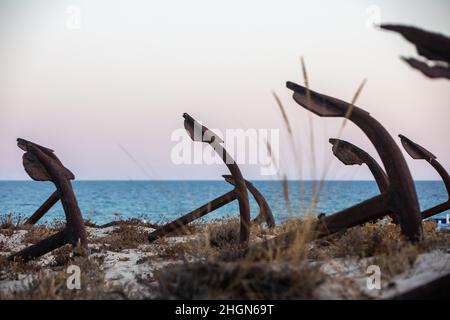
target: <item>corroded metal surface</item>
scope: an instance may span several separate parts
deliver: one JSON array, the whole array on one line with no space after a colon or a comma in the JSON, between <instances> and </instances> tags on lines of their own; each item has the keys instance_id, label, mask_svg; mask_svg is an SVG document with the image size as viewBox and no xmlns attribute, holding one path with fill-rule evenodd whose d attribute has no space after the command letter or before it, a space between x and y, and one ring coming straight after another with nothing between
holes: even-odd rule
<instances>
[{"instance_id":1,"label":"corroded metal surface","mask_svg":"<svg viewBox=\"0 0 450 320\"><path fill-rule=\"evenodd\" d=\"M317 226L319 233L328 233L353 226L393 212L398 216L402 232L409 241L416 241L422 238L422 227L420 210L414 183L410 172L402 153L393 139L384 127L366 111L341 100L315 92L292 82L288 82L287 87L294 91L293 98L301 106L322 117L346 117L360 128L373 144L383 162L389 181L389 188L380 195L338 213L322 218ZM365 214L367 220L361 220L361 213Z\"/></svg>"},{"instance_id":2,"label":"corroded metal surface","mask_svg":"<svg viewBox=\"0 0 450 320\"><path fill-rule=\"evenodd\" d=\"M402 35L408 41L415 45L418 54L429 60L424 62L414 58L401 57L409 66L420 71L426 76L430 78L443 78L450 79L450 38L441 34L420 29L416 27L390 24L384 24L380 26L382 29L396 32Z\"/></svg>"},{"instance_id":3,"label":"corroded metal surface","mask_svg":"<svg viewBox=\"0 0 450 320\"><path fill-rule=\"evenodd\" d=\"M388 177L382 168L374 158L370 156L367 152L354 145L349 142L343 140L330 138L329 141L333 146L332 150L334 155L343 163L346 165L359 165L366 164L369 169L374 177L380 192L384 192L388 190L389 185L389 181Z\"/></svg>"},{"instance_id":4,"label":"corroded metal surface","mask_svg":"<svg viewBox=\"0 0 450 320\"><path fill-rule=\"evenodd\" d=\"M223 140L208 128L199 123L187 113L184 113L184 127L193 141L203 142L207 143L211 146L224 162L229 170L235 183L235 188L230 192L216 199L174 221L171 222L151 233L148 238L150 242L171 232L184 226L188 223L226 204L236 199L238 200L240 212L240 234L239 239L241 244L245 245L249 242L250 228L250 208L246 183L238 166L222 145Z\"/></svg>"},{"instance_id":5,"label":"corroded metal surface","mask_svg":"<svg viewBox=\"0 0 450 320\"><path fill-rule=\"evenodd\" d=\"M421 146L412 141L403 135L399 135L402 144L405 149L410 156L414 159L419 159L427 161L437 172L440 176L445 186L447 193L448 197L446 201L440 204L430 208L422 211L421 215L423 219L428 218L432 216L450 209L450 177L448 173L442 165L437 161L437 157L433 154Z\"/></svg>"},{"instance_id":6,"label":"corroded metal surface","mask_svg":"<svg viewBox=\"0 0 450 320\"><path fill-rule=\"evenodd\" d=\"M17 139L18 147L25 151L23 158L23 163L25 170L33 180L40 181L52 181L55 185L59 196L60 196L66 219L66 226L63 230L21 251L10 256L8 259L13 260L17 258L26 261L43 255L66 244L70 244L74 247L81 249L78 253L84 255L88 253L87 242L87 237L83 219L70 181L75 178L72 172L63 166L61 162L55 155L53 150L41 146L23 139Z\"/></svg>"},{"instance_id":7,"label":"corroded metal surface","mask_svg":"<svg viewBox=\"0 0 450 320\"><path fill-rule=\"evenodd\" d=\"M253 222L259 224L265 221L268 227L271 228L275 227L275 222L271 208L262 194L251 182L245 180L246 185L248 190L252 195L256 201L259 207L259 213ZM230 175L222 175L229 184L235 185L234 178Z\"/></svg>"}]
</instances>

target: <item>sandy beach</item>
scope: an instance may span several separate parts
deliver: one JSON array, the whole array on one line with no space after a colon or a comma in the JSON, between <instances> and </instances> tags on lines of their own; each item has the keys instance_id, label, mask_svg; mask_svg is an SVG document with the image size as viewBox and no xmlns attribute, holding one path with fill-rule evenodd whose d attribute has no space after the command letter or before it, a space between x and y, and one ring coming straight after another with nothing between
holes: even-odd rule
<instances>
[{"instance_id":1,"label":"sandy beach","mask_svg":"<svg viewBox=\"0 0 450 320\"><path fill-rule=\"evenodd\" d=\"M426 222L426 240L419 245L401 244L396 225L367 224L328 238L294 247L298 252L286 252L275 257L241 258L227 259L223 253L235 251L237 235L236 220L194 225L178 234L166 237L149 244L145 240L148 233L155 230L145 225L133 222L102 228L87 227L90 253L89 258L73 257L70 246L66 246L26 264L6 262L3 258L23 248L56 231L60 226L46 227L40 226L24 227L3 223L0 232L1 269L0 274L0 298L5 299L106 299L110 298L119 299L189 298L193 299L226 298L349 299L390 299L450 273L450 234L447 230L435 231L436 223ZM291 221L272 230L257 225L252 228L251 243L257 243L275 236L300 221ZM69 290L66 285L68 276L67 269L71 264L80 266L82 274L80 290ZM369 265L379 265L381 270L381 289L370 289L367 284ZM283 290L288 279L290 283L288 293ZM264 281L270 283L270 287L264 286ZM375 240L377 248L372 244Z\"/></svg>"}]
</instances>

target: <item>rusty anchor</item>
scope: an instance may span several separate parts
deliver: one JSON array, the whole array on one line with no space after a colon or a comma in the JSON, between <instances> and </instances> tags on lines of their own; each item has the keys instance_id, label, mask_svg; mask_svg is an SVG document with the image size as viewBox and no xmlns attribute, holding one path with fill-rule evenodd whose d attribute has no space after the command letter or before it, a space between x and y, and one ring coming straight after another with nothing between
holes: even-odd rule
<instances>
[{"instance_id":1,"label":"rusty anchor","mask_svg":"<svg viewBox=\"0 0 450 320\"><path fill-rule=\"evenodd\" d=\"M333 146L332 149L333 153L343 164L348 165L359 165L366 164L369 169L374 177L379 190L382 193L387 191L389 186L389 181L388 177L382 168L375 159L371 156L365 151L347 141L338 139L330 138L329 141ZM398 224L398 217L391 213L391 218L395 224Z\"/></svg>"},{"instance_id":2,"label":"rusty anchor","mask_svg":"<svg viewBox=\"0 0 450 320\"><path fill-rule=\"evenodd\" d=\"M184 122L184 126L190 137L194 142L196 141L208 143L223 160L230 172L235 186L233 190L215 199L187 214L165 225L151 233L148 238L151 243L159 238L184 226L190 222L236 199L238 200L240 213L240 231L239 240L240 244L244 245L248 244L250 232L250 209L247 189L247 185L238 166L221 144L223 140L213 132L199 123L187 113L183 113Z\"/></svg>"},{"instance_id":3,"label":"rusty anchor","mask_svg":"<svg viewBox=\"0 0 450 320\"><path fill-rule=\"evenodd\" d=\"M249 240L250 230L250 210L247 190L245 181L239 168L236 163L221 144L223 140L206 127L200 124L188 114L184 113L183 115L184 119L184 126L192 140L209 143L224 162L233 177L235 184L235 191L239 205L240 215L240 244L247 244Z\"/></svg>"},{"instance_id":4,"label":"rusty anchor","mask_svg":"<svg viewBox=\"0 0 450 320\"><path fill-rule=\"evenodd\" d=\"M293 97L296 102L310 111L322 117L346 117L360 128L373 144L381 158L389 180L389 186L386 191L377 196L334 214L322 218L317 226L317 235L325 235L352 227L384 216L390 212L394 212L398 217L402 233L409 241L416 241L422 238L422 227L420 210L414 183L406 162L398 146L385 128L365 110L338 99L318 93L291 82L287 82L287 87L294 91Z\"/></svg>"},{"instance_id":5,"label":"rusty anchor","mask_svg":"<svg viewBox=\"0 0 450 320\"><path fill-rule=\"evenodd\" d=\"M389 184L387 176L381 167L368 153L354 145L346 141L337 139L328 139L333 146L333 153L338 159L346 165L360 165L364 163L367 165L375 178L380 192L386 191ZM422 220L450 209L450 176L443 166L438 162L436 156L421 146L412 141L403 135L399 135L402 144L409 155L414 159L421 159L430 163L440 176L446 189L448 198L445 202L425 210L421 212Z\"/></svg>"},{"instance_id":6,"label":"rusty anchor","mask_svg":"<svg viewBox=\"0 0 450 320\"><path fill-rule=\"evenodd\" d=\"M425 219L442 212L450 209L450 177L448 173L442 165L437 161L437 157L433 154L421 146L412 141L403 135L399 135L402 144L404 148L410 156L414 159L421 159L427 161L435 169L442 179L444 183L447 192L448 198L445 202L425 210L421 212L422 219Z\"/></svg>"},{"instance_id":7,"label":"rusty anchor","mask_svg":"<svg viewBox=\"0 0 450 320\"><path fill-rule=\"evenodd\" d=\"M267 227L271 228L275 227L275 222L272 211L266 200L259 190L249 181L245 180L246 185L249 192L251 193L258 205L260 210L257 216L252 223L261 224L264 220L267 226ZM232 175L223 175L223 178L229 183L235 187L235 183Z\"/></svg>"},{"instance_id":8,"label":"rusty anchor","mask_svg":"<svg viewBox=\"0 0 450 320\"><path fill-rule=\"evenodd\" d=\"M158 228L149 235L149 241L151 242L183 227L189 223L223 206L237 199L237 194L234 189L232 190L185 215L165 225ZM272 228L276 225L270 208L266 200L256 187L253 186L249 181L245 180L246 186L255 199L260 209L258 216L253 221L253 223L261 224L264 220L268 227ZM232 180L234 183L232 176L224 175L225 180L233 185Z\"/></svg>"},{"instance_id":9,"label":"rusty anchor","mask_svg":"<svg viewBox=\"0 0 450 320\"><path fill-rule=\"evenodd\" d=\"M388 177L382 168L374 158L370 156L367 152L356 146L347 141L333 138L329 138L329 142L333 145L332 149L333 153L340 161L346 165L359 165L366 164L369 169L374 177L380 192L382 193L388 190L389 185L389 181Z\"/></svg>"},{"instance_id":10,"label":"rusty anchor","mask_svg":"<svg viewBox=\"0 0 450 320\"><path fill-rule=\"evenodd\" d=\"M154 231L149 234L148 238L149 242L153 242L158 239L164 236L182 228L191 222L221 207L237 199L237 194L234 189L221 196L194 210L173 221L166 224L160 227Z\"/></svg>"},{"instance_id":11,"label":"rusty anchor","mask_svg":"<svg viewBox=\"0 0 450 320\"><path fill-rule=\"evenodd\" d=\"M78 254L83 255L88 254L87 237L83 219L70 181L75 178L72 172L66 168L56 156L53 150L20 138L16 140L18 147L24 151L23 158L23 163L25 170L33 180L40 181L52 181L57 189L55 193L60 197L65 214L66 220L66 225L63 230L47 238L8 257L8 260L13 260L18 258L25 262L45 254L66 244L70 244L75 248L82 249ZM47 205L43 204L41 214L52 201L46 201ZM32 219L38 219L38 214ZM54 195L53 202L56 197Z\"/></svg>"},{"instance_id":12,"label":"rusty anchor","mask_svg":"<svg viewBox=\"0 0 450 320\"><path fill-rule=\"evenodd\" d=\"M416 27L390 24L384 24L379 27L383 29L396 32L402 35L405 39L414 44L419 55L429 60L430 61L424 62L414 58L409 58L401 57L411 67L418 70L427 77L432 78L443 78L450 79L450 38L444 35L432 32L426 31ZM432 62L431 66L428 62Z\"/></svg>"}]
</instances>

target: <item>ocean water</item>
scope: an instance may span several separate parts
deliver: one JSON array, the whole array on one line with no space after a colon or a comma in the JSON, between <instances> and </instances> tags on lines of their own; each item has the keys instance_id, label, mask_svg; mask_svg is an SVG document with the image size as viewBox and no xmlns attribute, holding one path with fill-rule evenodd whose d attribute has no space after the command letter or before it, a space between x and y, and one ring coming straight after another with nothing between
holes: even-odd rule
<instances>
[{"instance_id":1,"label":"ocean water","mask_svg":"<svg viewBox=\"0 0 450 320\"><path fill-rule=\"evenodd\" d=\"M119 219L139 218L152 222L166 222L185 214L232 189L230 185L223 181L74 181L73 186L84 218L100 224ZM294 216L305 214L311 206L314 187L317 183L313 181L289 181L289 188L290 206L285 203L283 189L281 181L253 181L255 185L265 197L271 207L277 221L287 218L290 210ZM21 181L0 181L0 213L13 213L28 217L41 205L54 190L53 184L49 182ZM326 181L320 194L318 203L314 214L325 213L329 214L348 207L380 193L374 181ZM417 181L416 185L422 210L443 202L447 200L447 195L442 181ZM238 216L238 205L235 201L207 215L204 219ZM40 223L50 222L56 219L64 219L64 215L60 201L44 217ZM257 204L250 194L250 202L252 218L256 216L258 212ZM444 217L448 211L435 217Z\"/></svg>"}]
</instances>

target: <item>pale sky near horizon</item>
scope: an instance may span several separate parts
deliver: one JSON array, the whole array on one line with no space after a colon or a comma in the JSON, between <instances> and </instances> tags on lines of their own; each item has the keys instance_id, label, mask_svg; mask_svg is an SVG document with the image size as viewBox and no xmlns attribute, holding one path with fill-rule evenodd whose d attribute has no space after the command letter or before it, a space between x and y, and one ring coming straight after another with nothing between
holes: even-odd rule
<instances>
[{"instance_id":1,"label":"pale sky near horizon","mask_svg":"<svg viewBox=\"0 0 450 320\"><path fill-rule=\"evenodd\" d=\"M21 164L22 151L16 146L15 138L21 137L54 149L61 160L80 179L217 179L228 170L222 165L175 165L171 160L171 151L175 143L170 139L172 132L183 127L183 112L189 113L208 127L222 130L239 128L280 129L280 159L282 172L293 180L301 168L304 179L321 178L326 169L326 179L373 179L366 167L346 167L333 158L328 138L338 134L342 119L312 117L314 142L311 148L309 113L294 102L284 84L288 80L303 83L299 56L305 57L311 89L349 101L365 77L367 82L356 104L368 111L383 124L399 143L397 136L400 132L433 152L445 167L450 169L450 116L450 81L430 80L401 61L399 55L417 56L414 47L398 35L369 27L367 23L379 13L381 22L413 25L450 36L450 0L422 1L418 0L280 1L180 1L47 1L14 1L0 2L0 179L29 179ZM295 157L280 113L272 94L272 90L278 94L288 113L300 149ZM378 159L375 150L361 131L349 122L341 137L361 147ZM404 153L415 179L438 179L437 173L424 161L412 160ZM241 165L242 172L247 179L277 179L259 175L259 165ZM80 9L80 29L67 28L70 5Z\"/></svg>"}]
</instances>

